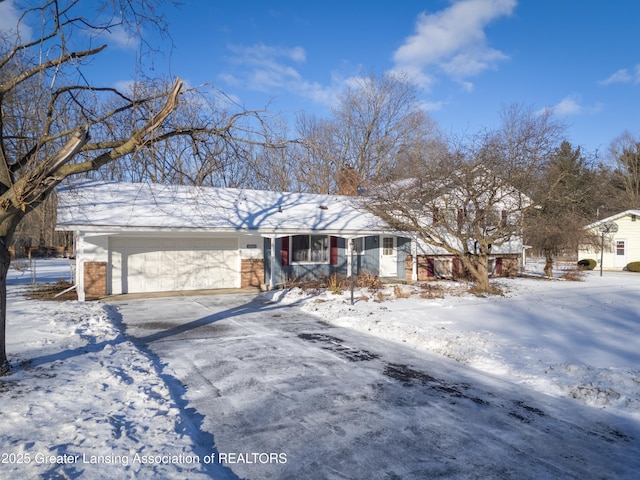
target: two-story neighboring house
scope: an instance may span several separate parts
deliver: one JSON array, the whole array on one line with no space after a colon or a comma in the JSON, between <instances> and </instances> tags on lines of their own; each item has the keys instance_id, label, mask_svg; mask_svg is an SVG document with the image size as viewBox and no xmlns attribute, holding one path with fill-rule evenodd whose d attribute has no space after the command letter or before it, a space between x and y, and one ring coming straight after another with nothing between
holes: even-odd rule
<instances>
[{"instance_id":1,"label":"two-story neighboring house","mask_svg":"<svg viewBox=\"0 0 640 480\"><path fill-rule=\"evenodd\" d=\"M581 245L578 251L578 260L587 259L594 259L599 266L602 259L603 269L623 270L629 262L640 261L640 210L628 210L600 220L585 227L585 229L590 230L593 237L597 236L599 240L592 243ZM602 227L612 222L618 227L610 230L617 230L608 233L601 230L608 230ZM600 250L603 243L604 249Z\"/></svg>"}]
</instances>

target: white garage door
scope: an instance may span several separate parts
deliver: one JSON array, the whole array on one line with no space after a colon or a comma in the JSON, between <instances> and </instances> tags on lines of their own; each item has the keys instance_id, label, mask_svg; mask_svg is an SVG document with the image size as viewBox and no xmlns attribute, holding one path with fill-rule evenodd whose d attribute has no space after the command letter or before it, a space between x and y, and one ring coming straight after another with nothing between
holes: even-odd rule
<instances>
[{"instance_id":1,"label":"white garage door","mask_svg":"<svg viewBox=\"0 0 640 480\"><path fill-rule=\"evenodd\" d=\"M238 287L239 267L237 240L232 238L211 238L207 239L185 238L136 238L112 237L110 241L111 261L112 265L111 286L112 294L226 288Z\"/></svg>"}]
</instances>

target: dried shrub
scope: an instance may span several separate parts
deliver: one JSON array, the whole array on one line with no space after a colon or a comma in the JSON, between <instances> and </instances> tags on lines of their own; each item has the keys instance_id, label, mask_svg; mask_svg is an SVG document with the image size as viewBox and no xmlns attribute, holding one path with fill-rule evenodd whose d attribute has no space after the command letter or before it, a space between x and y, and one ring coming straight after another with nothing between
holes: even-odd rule
<instances>
[{"instance_id":1,"label":"dried shrub","mask_svg":"<svg viewBox=\"0 0 640 480\"><path fill-rule=\"evenodd\" d=\"M505 294L500 287L494 285L490 285L488 289L479 289L478 287L474 286L469 289L468 292L478 297L484 298L488 296L497 295L501 296Z\"/></svg>"},{"instance_id":2,"label":"dried shrub","mask_svg":"<svg viewBox=\"0 0 640 480\"><path fill-rule=\"evenodd\" d=\"M421 291L420 294L420 298L425 299L429 299L444 298L445 296L444 292L444 288L440 285L432 283L425 283L420 286Z\"/></svg>"},{"instance_id":3,"label":"dried shrub","mask_svg":"<svg viewBox=\"0 0 640 480\"><path fill-rule=\"evenodd\" d=\"M387 299L382 291L377 291L376 296L375 294L374 302L379 303L381 303L385 301Z\"/></svg>"},{"instance_id":4,"label":"dried shrub","mask_svg":"<svg viewBox=\"0 0 640 480\"><path fill-rule=\"evenodd\" d=\"M58 282L54 283L40 284L35 286L30 289L27 295L29 299L46 300L54 300L59 301L74 300L78 299L77 293L75 289L70 290L56 298L56 295L71 287L73 284L63 280L59 280Z\"/></svg>"},{"instance_id":5,"label":"dried shrub","mask_svg":"<svg viewBox=\"0 0 640 480\"><path fill-rule=\"evenodd\" d=\"M337 295L341 294L343 290L343 285L342 287L343 282L339 279L337 274L334 273L334 274L329 277L327 286L327 290L336 295Z\"/></svg>"},{"instance_id":6,"label":"dried shrub","mask_svg":"<svg viewBox=\"0 0 640 480\"><path fill-rule=\"evenodd\" d=\"M299 288L303 291L308 294L318 294L327 287L327 278L319 278L305 279L295 278L288 281L285 288Z\"/></svg>"},{"instance_id":7,"label":"dried shrub","mask_svg":"<svg viewBox=\"0 0 640 480\"><path fill-rule=\"evenodd\" d=\"M405 291L398 285L394 285L394 296L399 299L402 298L408 298L411 296L411 292Z\"/></svg>"},{"instance_id":8,"label":"dried shrub","mask_svg":"<svg viewBox=\"0 0 640 480\"><path fill-rule=\"evenodd\" d=\"M375 292L382 288L382 283L379 278L375 275L369 272L363 272L355 277L355 287L366 288L371 292Z\"/></svg>"},{"instance_id":9,"label":"dried shrub","mask_svg":"<svg viewBox=\"0 0 640 480\"><path fill-rule=\"evenodd\" d=\"M584 279L584 274L582 269L577 268L573 269L565 270L561 276L562 279L569 281L583 281Z\"/></svg>"}]
</instances>

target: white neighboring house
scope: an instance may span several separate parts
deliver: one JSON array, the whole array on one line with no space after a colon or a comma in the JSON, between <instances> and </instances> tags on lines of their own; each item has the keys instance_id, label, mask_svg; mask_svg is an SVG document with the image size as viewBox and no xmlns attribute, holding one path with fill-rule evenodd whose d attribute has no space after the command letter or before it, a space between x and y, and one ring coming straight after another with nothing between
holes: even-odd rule
<instances>
[{"instance_id":1,"label":"white neighboring house","mask_svg":"<svg viewBox=\"0 0 640 480\"><path fill-rule=\"evenodd\" d=\"M623 270L627 264L636 261L640 261L640 210L628 210L600 220L585 227L600 238L597 245L580 245L578 251L578 260L587 259L594 259L600 266L601 256L601 251L600 247L602 239L600 227L610 222L615 223L618 228L616 232L604 234L604 249L602 253L602 265L603 269Z\"/></svg>"}]
</instances>

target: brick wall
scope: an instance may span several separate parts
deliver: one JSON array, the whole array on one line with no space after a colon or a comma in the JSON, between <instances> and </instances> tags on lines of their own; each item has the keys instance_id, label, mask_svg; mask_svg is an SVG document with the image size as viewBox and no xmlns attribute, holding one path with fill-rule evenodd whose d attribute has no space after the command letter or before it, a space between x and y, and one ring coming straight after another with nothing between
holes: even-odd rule
<instances>
[{"instance_id":1,"label":"brick wall","mask_svg":"<svg viewBox=\"0 0 640 480\"><path fill-rule=\"evenodd\" d=\"M417 260L417 281L425 281L429 279L428 268L428 260L426 256L422 255L418 255ZM412 274L413 263L412 255L407 255L405 263L406 278L407 282L411 280Z\"/></svg>"},{"instance_id":2,"label":"brick wall","mask_svg":"<svg viewBox=\"0 0 640 480\"><path fill-rule=\"evenodd\" d=\"M500 272L496 272L496 276L511 277L517 276L519 271L519 255L513 255L511 256L500 257L502 263ZM430 277L428 271L428 261L427 257L419 254L417 264L417 274L418 281L425 281L434 277ZM412 273L412 256L407 254L406 261L406 280L410 281ZM455 279L462 274L458 271L456 272L455 259L453 267L454 269L453 275ZM459 270L462 267L458 266Z\"/></svg>"},{"instance_id":3,"label":"brick wall","mask_svg":"<svg viewBox=\"0 0 640 480\"><path fill-rule=\"evenodd\" d=\"M105 296L107 292L106 284L107 280L107 266L106 262L84 262L84 284L85 296L87 299L98 298Z\"/></svg>"},{"instance_id":4,"label":"brick wall","mask_svg":"<svg viewBox=\"0 0 640 480\"><path fill-rule=\"evenodd\" d=\"M515 256L511 257L503 257L502 264L502 270L500 276L507 277L514 277L518 275L519 271L519 256Z\"/></svg>"},{"instance_id":5,"label":"brick wall","mask_svg":"<svg viewBox=\"0 0 640 480\"><path fill-rule=\"evenodd\" d=\"M264 282L264 259L241 259L241 288L260 287Z\"/></svg>"}]
</instances>

